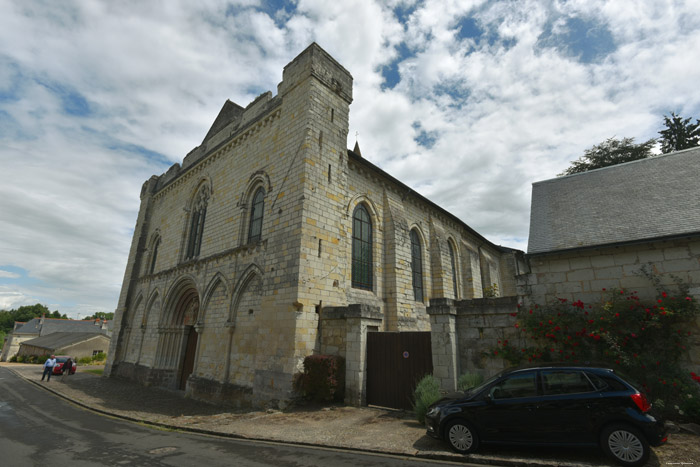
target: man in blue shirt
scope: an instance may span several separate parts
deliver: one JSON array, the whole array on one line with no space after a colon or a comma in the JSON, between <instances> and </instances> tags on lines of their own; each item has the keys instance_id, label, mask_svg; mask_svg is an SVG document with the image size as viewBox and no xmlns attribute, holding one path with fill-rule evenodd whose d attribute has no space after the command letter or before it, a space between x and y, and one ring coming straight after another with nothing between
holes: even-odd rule
<instances>
[{"instance_id":1,"label":"man in blue shirt","mask_svg":"<svg viewBox=\"0 0 700 467\"><path fill-rule=\"evenodd\" d=\"M55 356L51 355L49 359L46 360L44 364L44 368L42 378L42 382L47 375L48 375L47 379L47 383L49 381L53 371L53 367L55 366L56 362Z\"/></svg>"}]
</instances>

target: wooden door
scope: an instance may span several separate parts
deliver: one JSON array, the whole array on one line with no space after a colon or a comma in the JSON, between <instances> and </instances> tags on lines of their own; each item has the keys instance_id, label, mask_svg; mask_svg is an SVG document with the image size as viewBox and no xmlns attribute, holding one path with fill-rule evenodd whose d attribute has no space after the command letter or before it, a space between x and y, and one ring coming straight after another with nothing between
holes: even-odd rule
<instances>
[{"instance_id":1,"label":"wooden door","mask_svg":"<svg viewBox=\"0 0 700 467\"><path fill-rule=\"evenodd\" d=\"M430 332L369 332L367 342L367 404L400 409L412 409L413 403L413 392L418 381L427 374L433 374Z\"/></svg>"},{"instance_id":2,"label":"wooden door","mask_svg":"<svg viewBox=\"0 0 700 467\"><path fill-rule=\"evenodd\" d=\"M194 328L192 328L187 339L186 350L185 355L183 360L182 371L180 379L179 389L184 390L186 387L187 380L193 371L194 367L196 350L197 348L198 334Z\"/></svg>"}]
</instances>

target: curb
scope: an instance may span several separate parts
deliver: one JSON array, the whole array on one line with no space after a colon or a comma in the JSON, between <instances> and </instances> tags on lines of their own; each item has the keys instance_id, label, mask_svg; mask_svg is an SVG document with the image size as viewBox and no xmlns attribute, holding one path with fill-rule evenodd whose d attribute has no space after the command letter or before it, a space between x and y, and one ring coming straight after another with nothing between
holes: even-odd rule
<instances>
[{"instance_id":1,"label":"curb","mask_svg":"<svg viewBox=\"0 0 700 467\"><path fill-rule=\"evenodd\" d=\"M5 367L18 377L77 406L98 414L147 426L166 429L179 432L198 434L222 438L288 445L292 446L317 448L361 454L371 454L398 457L411 457L417 459L423 459L435 461L442 461L477 466L530 467L574 466L579 464L563 463L554 461L550 462L545 462L534 459L510 459L504 458L482 459L475 459L464 456L460 456L436 454L425 454L418 452L411 453L372 449L365 449L306 442L277 440L266 438L253 437L232 433L225 433L197 428L175 426L166 423L149 421L100 409L70 398L58 391L39 382L28 378L10 367Z\"/></svg>"}]
</instances>

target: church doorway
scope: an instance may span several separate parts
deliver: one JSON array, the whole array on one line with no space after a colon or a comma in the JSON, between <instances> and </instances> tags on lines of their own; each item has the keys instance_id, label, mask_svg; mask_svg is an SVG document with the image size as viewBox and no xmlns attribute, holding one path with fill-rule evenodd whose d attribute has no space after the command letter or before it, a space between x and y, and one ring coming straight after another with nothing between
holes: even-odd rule
<instances>
[{"instance_id":1,"label":"church doorway","mask_svg":"<svg viewBox=\"0 0 700 467\"><path fill-rule=\"evenodd\" d=\"M190 327L190 331L187 337L186 348L182 366L182 371L179 383L179 389L184 390L186 387L187 380L192 373L194 369L195 358L198 338L198 334L194 327Z\"/></svg>"}]
</instances>

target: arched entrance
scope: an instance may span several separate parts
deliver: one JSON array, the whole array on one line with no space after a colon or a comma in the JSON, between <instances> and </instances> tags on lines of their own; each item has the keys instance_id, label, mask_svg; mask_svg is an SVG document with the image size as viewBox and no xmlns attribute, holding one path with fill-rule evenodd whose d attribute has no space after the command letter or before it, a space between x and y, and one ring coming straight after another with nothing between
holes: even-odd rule
<instances>
[{"instance_id":1,"label":"arched entrance","mask_svg":"<svg viewBox=\"0 0 700 467\"><path fill-rule=\"evenodd\" d=\"M197 347L198 334L194 327L199 313L199 300L197 292L194 288L189 288L183 292L178 301L174 312L175 323L181 325L183 329L184 345L184 351L179 366L181 370L178 386L178 389L185 389L187 380L194 370L195 359Z\"/></svg>"},{"instance_id":2,"label":"arched entrance","mask_svg":"<svg viewBox=\"0 0 700 467\"><path fill-rule=\"evenodd\" d=\"M185 389L188 378L195 370L198 338L198 334L195 328L198 319L200 304L199 294L192 280L184 279L170 295L165 310L159 329L160 336L158 349L156 366L162 374L162 385L175 389Z\"/></svg>"}]
</instances>

